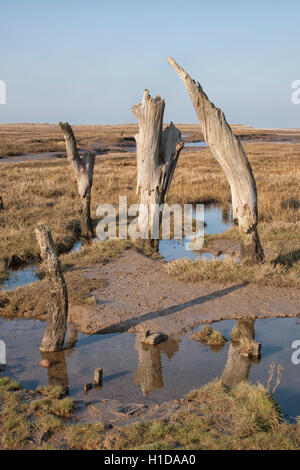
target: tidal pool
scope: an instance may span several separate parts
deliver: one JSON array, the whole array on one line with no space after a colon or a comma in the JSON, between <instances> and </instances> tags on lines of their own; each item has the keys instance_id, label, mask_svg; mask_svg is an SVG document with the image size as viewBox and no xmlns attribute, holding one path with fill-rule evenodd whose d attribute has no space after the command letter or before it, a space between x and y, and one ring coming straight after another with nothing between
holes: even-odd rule
<instances>
[{"instance_id":1,"label":"tidal pool","mask_svg":"<svg viewBox=\"0 0 300 470\"><path fill-rule=\"evenodd\" d=\"M204 258L210 260L216 257L210 252L198 252L190 249L190 239L184 238L180 240L173 239L169 240L159 240L159 252L164 259L168 261L181 258L198 259ZM204 211L204 219L205 225L204 230L204 234L215 234L222 233L232 226L232 211L230 206L222 206L215 203L211 204L205 204ZM195 213L191 213L191 217L195 217ZM222 260L222 255L217 258Z\"/></svg>"},{"instance_id":2,"label":"tidal pool","mask_svg":"<svg viewBox=\"0 0 300 470\"><path fill-rule=\"evenodd\" d=\"M222 233L232 226L232 215L230 207L223 207L214 203L212 204L206 204L204 212L205 228L205 233L208 234ZM207 259L214 259L214 255L209 252L200 253L189 249L190 240L186 238L179 240L161 240L159 243L159 251L162 257L167 261L180 258L188 258L193 259L201 257L205 257ZM0 281L0 290L13 290L20 286L24 286L40 280L37 275L38 268L35 266L28 267L17 270L9 271L7 279ZM80 251L82 245L82 241L77 241L74 245L71 251L75 253ZM93 241L100 242L96 237ZM195 214L191 213L191 216L195 217Z\"/></svg>"},{"instance_id":3,"label":"tidal pool","mask_svg":"<svg viewBox=\"0 0 300 470\"><path fill-rule=\"evenodd\" d=\"M194 147L195 148L207 148L207 145L205 141L196 141L194 142L184 142L184 149L182 150L188 150L192 151Z\"/></svg>"}]
</instances>

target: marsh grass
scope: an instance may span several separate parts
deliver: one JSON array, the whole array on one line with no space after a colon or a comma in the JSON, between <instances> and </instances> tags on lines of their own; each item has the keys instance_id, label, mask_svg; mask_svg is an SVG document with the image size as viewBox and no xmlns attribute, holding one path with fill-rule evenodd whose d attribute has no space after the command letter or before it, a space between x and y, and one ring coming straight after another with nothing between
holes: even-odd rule
<instances>
[{"instance_id":1,"label":"marsh grass","mask_svg":"<svg viewBox=\"0 0 300 470\"><path fill-rule=\"evenodd\" d=\"M181 403L181 408L164 421L156 420L148 422L140 422L127 426L117 427L105 432L102 427L98 433L95 424L93 430L88 429L88 434L93 436L88 448L96 448L100 445L104 449L147 449L170 450L189 449L193 450L232 449L299 449L299 436L297 426L284 424L277 406L272 398L262 386L252 386L244 382L237 385L231 390L227 390L219 381L215 381L200 389L190 392Z\"/></svg>"},{"instance_id":2,"label":"marsh grass","mask_svg":"<svg viewBox=\"0 0 300 470\"><path fill-rule=\"evenodd\" d=\"M192 335L192 339L193 339L207 345L215 347L221 346L225 344L226 340L226 339L221 333L221 332L214 330L211 326L205 325L202 329L194 333L193 337Z\"/></svg>"},{"instance_id":3,"label":"marsh grass","mask_svg":"<svg viewBox=\"0 0 300 470\"><path fill-rule=\"evenodd\" d=\"M79 424L71 426L67 429L66 434L66 438L69 448L79 450L87 450L100 449L103 444L105 433L105 429L104 424L100 422L101 423L93 423Z\"/></svg>"},{"instance_id":4,"label":"marsh grass","mask_svg":"<svg viewBox=\"0 0 300 470\"><path fill-rule=\"evenodd\" d=\"M67 420L73 416L74 409L73 400L62 396L62 387L43 387L37 392L25 392L18 383L8 377L0 376L0 402L1 406L0 411L0 448L9 449L14 449L29 448L40 433L53 433L63 429ZM44 398L40 398L42 394Z\"/></svg>"},{"instance_id":5,"label":"marsh grass","mask_svg":"<svg viewBox=\"0 0 300 470\"><path fill-rule=\"evenodd\" d=\"M290 267L286 265L276 264L266 262L264 264L253 266L243 263L239 263L233 259L228 257L221 261L217 260L208 261L204 259L197 260L181 259L172 261L168 263L165 269L170 276L185 282L214 281L222 283L235 282L251 282L260 285L265 285L281 287L300 287L300 268L299 264Z\"/></svg>"},{"instance_id":6,"label":"marsh grass","mask_svg":"<svg viewBox=\"0 0 300 470\"><path fill-rule=\"evenodd\" d=\"M74 414L74 404L69 398L63 397L61 388L41 387L35 392L24 392L15 381L0 376L0 394L1 398L0 421L1 428L0 447L4 449L34 448L49 449L107 449L111 450L124 449L175 449L299 449L300 441L300 431L299 424L287 424L283 419L277 404L266 388L261 385L251 385L243 381L230 389L225 388L220 381L216 380L197 390L193 390L182 399L180 408L167 419L142 422L120 426L105 426L102 422L90 423L75 423L70 419ZM45 442L40 442L40 436L44 436Z\"/></svg>"},{"instance_id":7,"label":"marsh grass","mask_svg":"<svg viewBox=\"0 0 300 470\"><path fill-rule=\"evenodd\" d=\"M1 216L4 220L5 229L0 228L0 273L4 274L5 266L15 267L39 260L39 250L34 233L35 226L40 222L46 222L51 230L59 253L68 252L79 237L79 201L75 179L66 160L57 160L46 162L27 162L15 164L0 163L1 192L5 209ZM274 250L273 261L293 269L299 260L300 241L299 204L300 199L299 182L299 160L300 144L252 143L243 143L249 159L257 182L259 201L259 233L264 246ZM227 209L230 202L230 189L217 163L208 149L181 154L168 196L168 204L178 203L217 202ZM119 194L127 196L129 205L138 202L138 197L135 192L136 180L136 163L134 154L111 153L96 158L92 196L92 216L96 226L95 210L100 203L109 203L118 207ZM108 126L90 131L84 126L74 130L82 136L82 144L99 139L107 142L119 139L123 130L125 136L132 136L136 129L134 126ZM9 132L12 143L16 133L24 138L24 132L34 132L29 127L19 131L17 127L10 129L0 126L0 133ZM234 228L221 235L207 236L207 240L214 238L229 238L238 239L238 230ZM54 139L60 137L58 128L45 127ZM292 277L284 269L280 275L287 279L287 285L293 285ZM37 127L34 131L43 135L44 129ZM194 133L198 126L190 126Z\"/></svg>"}]
</instances>

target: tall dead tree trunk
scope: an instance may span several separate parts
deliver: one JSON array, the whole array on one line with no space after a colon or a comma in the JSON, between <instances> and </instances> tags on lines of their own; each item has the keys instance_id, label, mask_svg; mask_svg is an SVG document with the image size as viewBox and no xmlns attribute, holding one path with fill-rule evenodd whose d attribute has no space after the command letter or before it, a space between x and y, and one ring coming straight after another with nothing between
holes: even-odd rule
<instances>
[{"instance_id":1,"label":"tall dead tree trunk","mask_svg":"<svg viewBox=\"0 0 300 470\"><path fill-rule=\"evenodd\" d=\"M135 136L137 147L137 194L140 194L140 208L138 222L140 238L149 239L153 245L153 241L151 235L158 216L158 212L151 209L151 204L163 204L172 180L180 152L183 147L183 141L181 141L181 133L171 122L170 126L163 130L163 118L165 105L165 101L158 96L154 100L146 89L141 103L132 107L132 111L139 121L139 133Z\"/></svg>"},{"instance_id":2,"label":"tall dead tree trunk","mask_svg":"<svg viewBox=\"0 0 300 470\"><path fill-rule=\"evenodd\" d=\"M46 330L40 346L41 351L49 352L60 351L63 346L66 331L68 311L68 297L67 288L62 271L50 230L47 226L42 224L36 227L35 232L40 249L42 258L46 272L46 274L49 284L50 297L48 317Z\"/></svg>"},{"instance_id":3,"label":"tall dead tree trunk","mask_svg":"<svg viewBox=\"0 0 300 470\"><path fill-rule=\"evenodd\" d=\"M78 192L81 199L80 215L81 233L82 238L89 241L94 237L93 227L90 212L91 192L93 180L93 174L95 158L95 152L89 151L84 154L83 158L80 158L78 151L75 137L71 126L67 123L60 123L59 124L64 136L66 144L67 157L75 174L77 181Z\"/></svg>"},{"instance_id":4,"label":"tall dead tree trunk","mask_svg":"<svg viewBox=\"0 0 300 470\"><path fill-rule=\"evenodd\" d=\"M221 109L217 108L209 101L200 84L195 82L172 58L168 57L167 61L174 69L178 74L183 82L188 92L196 112L204 138L212 153L219 163L229 183L231 189L233 212L233 219L238 222L241 242L241 256L251 262L256 263L264 261L264 253L259 238L257 230L258 215L257 204L257 192L255 180L247 157L239 140L234 134L227 122L225 117Z\"/></svg>"}]
</instances>

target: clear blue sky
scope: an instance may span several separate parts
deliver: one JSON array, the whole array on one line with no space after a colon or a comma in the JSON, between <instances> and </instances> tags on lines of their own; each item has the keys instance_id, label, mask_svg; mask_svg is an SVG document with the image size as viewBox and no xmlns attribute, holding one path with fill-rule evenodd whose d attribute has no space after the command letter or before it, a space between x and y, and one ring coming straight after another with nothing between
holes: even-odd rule
<instances>
[{"instance_id":1,"label":"clear blue sky","mask_svg":"<svg viewBox=\"0 0 300 470\"><path fill-rule=\"evenodd\" d=\"M166 99L165 121L197 123L193 108L182 83L165 60L169 54L202 84L210 99L225 112L229 122L247 124L259 127L287 127L300 128L300 106L291 103L291 82L300 78L300 0L183 0L138 0L0 0L1 25L0 30L0 79L7 83L7 105L0 105L0 122L58 122L111 124L136 122L130 107L140 101L144 88L148 88L153 95L159 94Z\"/></svg>"}]
</instances>

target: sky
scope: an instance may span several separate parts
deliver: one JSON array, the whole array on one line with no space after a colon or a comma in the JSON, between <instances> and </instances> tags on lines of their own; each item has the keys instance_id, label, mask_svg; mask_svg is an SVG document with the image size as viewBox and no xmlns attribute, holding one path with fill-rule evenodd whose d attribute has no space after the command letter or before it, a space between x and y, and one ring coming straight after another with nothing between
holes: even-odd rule
<instances>
[{"instance_id":1,"label":"sky","mask_svg":"<svg viewBox=\"0 0 300 470\"><path fill-rule=\"evenodd\" d=\"M196 115L185 88L176 73L165 61L170 54L195 79L200 82L211 101L223 110L229 122L249 125L262 128L300 128L300 106L292 103L292 82L300 79L300 0L150 0L0 0L0 79L6 83L6 104L0 104L0 123L32 122L37 123L68 121L72 124L117 124L137 122L130 108L140 101L145 87L154 96L158 94L166 100L165 122L197 123Z\"/></svg>"}]
</instances>

